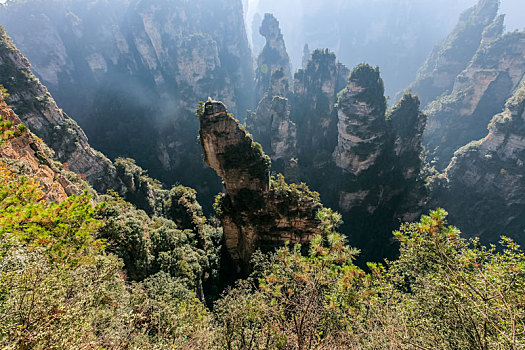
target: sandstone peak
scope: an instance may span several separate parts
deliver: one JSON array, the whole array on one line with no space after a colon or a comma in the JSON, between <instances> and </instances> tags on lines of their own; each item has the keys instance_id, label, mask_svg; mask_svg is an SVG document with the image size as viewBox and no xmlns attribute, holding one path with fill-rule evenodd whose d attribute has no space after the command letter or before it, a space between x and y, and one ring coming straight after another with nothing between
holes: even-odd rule
<instances>
[{"instance_id":1,"label":"sandstone peak","mask_svg":"<svg viewBox=\"0 0 525 350\"><path fill-rule=\"evenodd\" d=\"M258 248L269 249L288 241L292 243L308 242L315 235L321 233L316 217L317 213L322 207L317 193L311 191L304 185L287 185L281 175L275 180L269 177L270 159L264 153L260 144L254 142L250 136L233 116L228 113L224 104L218 101L202 103L197 113L201 122L200 137L206 162L223 180L225 192L216 203L223 227L226 247L230 256L240 271L247 271L252 253ZM275 97L275 104L286 106L286 99Z\"/></svg>"},{"instance_id":2,"label":"sandstone peak","mask_svg":"<svg viewBox=\"0 0 525 350\"><path fill-rule=\"evenodd\" d=\"M290 60L288 55L283 37L277 19L271 14L266 14L260 28L260 34L265 37L266 43L257 60L256 83L256 98L257 102L261 100L266 93L273 94L279 94L284 95L289 91L271 91L271 79L273 74L277 71L282 70L283 77L289 82L292 81Z\"/></svg>"},{"instance_id":3,"label":"sandstone peak","mask_svg":"<svg viewBox=\"0 0 525 350\"><path fill-rule=\"evenodd\" d=\"M275 40L281 38L282 40L282 34L280 29L279 22L274 16L274 15L270 13L266 13L260 27L259 33L263 36L268 40Z\"/></svg>"},{"instance_id":4,"label":"sandstone peak","mask_svg":"<svg viewBox=\"0 0 525 350\"><path fill-rule=\"evenodd\" d=\"M479 0L477 4L468 9L462 13L455 28L443 42L435 46L425 63L418 72L416 81L411 85L411 89L419 95L424 107L443 93L452 89L455 79L468 65L473 56L478 49L482 41L483 34L487 26L491 26L497 15L500 0ZM489 36L498 30L499 25L503 18L498 18L495 25L485 33Z\"/></svg>"}]
</instances>

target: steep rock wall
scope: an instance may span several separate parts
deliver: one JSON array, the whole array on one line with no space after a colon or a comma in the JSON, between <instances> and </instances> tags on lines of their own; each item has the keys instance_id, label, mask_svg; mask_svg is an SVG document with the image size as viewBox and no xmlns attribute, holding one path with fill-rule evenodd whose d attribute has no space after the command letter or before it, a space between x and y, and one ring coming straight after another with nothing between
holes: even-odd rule
<instances>
[{"instance_id":1,"label":"steep rock wall","mask_svg":"<svg viewBox=\"0 0 525 350\"><path fill-rule=\"evenodd\" d=\"M247 270L252 253L256 248L269 249L288 241L292 243L304 243L312 239L314 235L321 233L316 216L318 210L322 208L317 194L308 190L307 186L287 185L282 177L275 181L271 181L269 173L271 160L263 152L260 144L254 143L252 139L233 117L229 115L223 103L210 100L200 107L199 114L201 126L200 137L205 156L205 161L223 180L225 192L216 204L219 211L224 232L225 245L231 258L236 262L239 269Z\"/></svg>"},{"instance_id":2,"label":"steep rock wall","mask_svg":"<svg viewBox=\"0 0 525 350\"><path fill-rule=\"evenodd\" d=\"M297 124L298 134L298 150L303 167L314 168L321 168L326 165L326 161L330 159L330 155L333 151L337 142L337 113L334 108L337 100L337 95L346 85L350 71L343 64L336 62L336 55L326 50L315 50L305 68L301 69L295 74L294 85L294 92L292 106L292 120Z\"/></svg>"},{"instance_id":3,"label":"steep rock wall","mask_svg":"<svg viewBox=\"0 0 525 350\"><path fill-rule=\"evenodd\" d=\"M141 1L116 0L94 2L73 0L45 1L35 0L30 2L10 2L0 8L0 22L4 24L22 51L33 64L34 72L50 90L60 106L77 121L89 137L92 145L111 158L132 157L154 176L170 184L178 182L199 187L199 193L210 196L220 188L213 174L202 161L200 148L195 139L198 133L198 124L193 115L195 101L204 100L209 96L218 96L236 110L244 111L253 105L253 72L251 54L245 32L241 0L177 2L163 0Z\"/></svg>"},{"instance_id":4,"label":"steep rock wall","mask_svg":"<svg viewBox=\"0 0 525 350\"><path fill-rule=\"evenodd\" d=\"M121 190L122 185L116 177L116 170L108 159L99 152L90 147L86 136L82 129L59 108L47 90L31 72L29 62L13 44L4 29L0 26L0 83L8 90L9 96L6 100L13 108L21 120L25 124L47 144L54 150L55 156L60 162L67 164L67 168L78 174L82 174L86 179L96 190L104 192L108 189Z\"/></svg>"},{"instance_id":5,"label":"steep rock wall","mask_svg":"<svg viewBox=\"0 0 525 350\"><path fill-rule=\"evenodd\" d=\"M444 41L436 46L418 72L416 81L410 85L410 89L419 95L422 105L425 106L446 91L450 92L452 88L457 75L465 69L478 49L482 40L482 36L485 28L493 22L496 17L499 6L499 0L480 0L477 4L463 12L460 17L458 23L454 29Z\"/></svg>"},{"instance_id":6,"label":"steep rock wall","mask_svg":"<svg viewBox=\"0 0 525 350\"><path fill-rule=\"evenodd\" d=\"M504 112L494 116L488 128L488 133L484 138L470 143L456 151L444 174L446 182L435 191L433 205L441 205L449 210L451 223L458 225L467 236L479 236L484 243L499 241L500 235L510 236L523 246L525 242L525 238L523 234L525 205L525 82L524 79L514 94L507 102Z\"/></svg>"},{"instance_id":7,"label":"steep rock wall","mask_svg":"<svg viewBox=\"0 0 525 350\"><path fill-rule=\"evenodd\" d=\"M272 75L277 71L281 71L288 84L292 81L290 62L283 37L277 20L272 14L266 13L259 30L260 34L266 39L266 43L262 51L257 58L256 83L256 102L260 101L264 96L272 87ZM269 95L275 95L286 96L288 88L287 86L285 91L274 91Z\"/></svg>"},{"instance_id":8,"label":"steep rock wall","mask_svg":"<svg viewBox=\"0 0 525 350\"><path fill-rule=\"evenodd\" d=\"M351 232L350 239L353 244L361 248L367 258L373 260L392 255L394 251L389 233L398 225L399 220L414 220L420 213L427 199L427 194L420 176L422 165L420 155L422 150L421 141L426 122L426 116L419 109L420 103L417 96L406 94L387 112L383 84L378 69L364 64L355 68L350 75L347 87L339 94L337 106L338 124L338 143L333 155L334 162L339 172L333 170L332 187L320 192L324 195L325 191L337 195L338 209L343 215L346 231Z\"/></svg>"},{"instance_id":9,"label":"steep rock wall","mask_svg":"<svg viewBox=\"0 0 525 350\"><path fill-rule=\"evenodd\" d=\"M485 134L487 126L493 115L502 111L506 101L516 89L525 73L525 32L515 32L499 35L500 30L496 30L491 36L486 33L485 39L467 67L455 80L452 92L439 98L428 106L429 123L425 135L425 141L429 149L433 150L437 147L438 164L444 168L450 160L455 150L471 141L482 138Z\"/></svg>"}]
</instances>

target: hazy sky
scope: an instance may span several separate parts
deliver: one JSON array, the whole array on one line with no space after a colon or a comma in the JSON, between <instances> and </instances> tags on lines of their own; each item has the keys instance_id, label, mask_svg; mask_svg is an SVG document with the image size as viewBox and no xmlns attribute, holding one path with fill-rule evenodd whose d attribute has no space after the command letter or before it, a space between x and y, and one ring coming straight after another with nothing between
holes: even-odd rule
<instances>
[{"instance_id":1,"label":"hazy sky","mask_svg":"<svg viewBox=\"0 0 525 350\"><path fill-rule=\"evenodd\" d=\"M251 26L255 15L260 22L264 13L272 13L279 21L294 71L302 65L303 47L308 42L310 49L327 48L335 52L339 60L350 68L362 62L380 66L387 94L394 95L415 79L417 71L434 46L448 35L457 23L460 13L477 3L478 0L248 0L242 0L245 6L246 26L248 36L257 57L264 44L264 40L258 33L258 24ZM525 28L525 0L501 0L500 12L506 14L505 24L508 31Z\"/></svg>"},{"instance_id":2,"label":"hazy sky","mask_svg":"<svg viewBox=\"0 0 525 350\"><path fill-rule=\"evenodd\" d=\"M266 0L244 0L243 2L247 3L247 7L245 10L247 22L248 39L251 40L252 34L251 25L251 21L256 12L262 13L269 12L274 13L279 19L279 12L286 10L291 12L294 16L298 17L302 16L303 3L309 0L282 0L278 1ZM500 12L506 14L506 24L507 30L511 31L517 29L521 30L525 28L525 0L501 0L501 7ZM458 13L452 15L456 21L461 11L475 4L478 0L459 0L455 2L457 7L450 10ZM284 36L289 38L289 33L287 33L287 23L281 23ZM364 0L330 0L336 3L339 1L349 1L359 4ZM407 2L415 1L420 2L430 1L435 4L434 0L403 0ZM391 1L389 0L366 0L372 2ZM319 1L327 1L325 0L316 0Z\"/></svg>"}]
</instances>

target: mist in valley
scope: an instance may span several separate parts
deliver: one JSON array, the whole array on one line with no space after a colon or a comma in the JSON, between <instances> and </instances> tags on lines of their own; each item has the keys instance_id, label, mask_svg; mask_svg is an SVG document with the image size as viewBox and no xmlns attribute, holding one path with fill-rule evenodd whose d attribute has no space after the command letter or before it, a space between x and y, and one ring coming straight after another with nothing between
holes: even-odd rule
<instances>
[{"instance_id":1,"label":"mist in valley","mask_svg":"<svg viewBox=\"0 0 525 350\"><path fill-rule=\"evenodd\" d=\"M525 349L525 24L525 2L521 0L0 0L0 349L223 349L264 350L416 349Z\"/></svg>"},{"instance_id":2,"label":"mist in valley","mask_svg":"<svg viewBox=\"0 0 525 350\"><path fill-rule=\"evenodd\" d=\"M296 69L302 67L303 51L304 45L308 44L310 51L319 48L327 48L336 53L337 58L349 68L363 62L379 66L384 79L387 95L393 96L415 79L417 70L421 66L432 49L438 42L444 39L456 24L461 13L472 5L476 4L477 0L375 0L371 1L361 0L285 0L244 0L244 7L247 33L255 56L259 54L264 44L264 39L260 35L258 29L265 13L272 13L279 20L292 65ZM500 13L505 14L506 30L524 29L525 3L521 0L501 0Z\"/></svg>"}]
</instances>

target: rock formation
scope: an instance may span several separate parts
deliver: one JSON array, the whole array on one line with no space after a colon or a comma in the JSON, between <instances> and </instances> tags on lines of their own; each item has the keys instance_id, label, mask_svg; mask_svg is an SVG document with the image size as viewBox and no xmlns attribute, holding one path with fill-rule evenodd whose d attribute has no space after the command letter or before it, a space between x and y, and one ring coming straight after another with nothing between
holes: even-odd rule
<instances>
[{"instance_id":1,"label":"rock formation","mask_svg":"<svg viewBox=\"0 0 525 350\"><path fill-rule=\"evenodd\" d=\"M256 83L256 101L260 101L272 86L271 82L274 72L281 70L285 78L288 82L292 81L290 62L283 36L279 27L279 23L275 17L271 14L267 13L265 15L260 28L260 34L265 37L266 43L257 60ZM287 91L281 91L280 96L286 96ZM274 95L276 95L274 90Z\"/></svg>"},{"instance_id":2,"label":"rock formation","mask_svg":"<svg viewBox=\"0 0 525 350\"><path fill-rule=\"evenodd\" d=\"M378 259L395 251L387 243L391 231L396 228L400 219L412 220L416 218L427 199L427 194L420 177L422 162L420 156L422 150L421 141L427 117L419 111L419 98L409 94L405 95L388 113L382 80L377 69L364 64L359 66L351 73L344 65L337 63L335 55L327 50L315 50L307 65L296 73L293 90L288 99L278 96L270 97L272 91L277 93L283 85L278 77L284 79L283 74L275 74L265 96L260 102L256 113L248 115L247 128L269 153L273 165L272 170L283 173L288 181L308 183L310 187L321 193L324 203L342 213L344 222L343 232L348 233L351 244L363 248L367 259Z\"/></svg>"},{"instance_id":3,"label":"rock formation","mask_svg":"<svg viewBox=\"0 0 525 350\"><path fill-rule=\"evenodd\" d=\"M384 89L383 82L379 75L379 70L365 65L360 65L353 71L346 89L342 91L338 101L338 140L334 155L335 162L337 166L354 175L358 175L376 164L377 159L386 143L387 131L385 115L386 109L386 100L384 96Z\"/></svg>"},{"instance_id":4,"label":"rock formation","mask_svg":"<svg viewBox=\"0 0 525 350\"><path fill-rule=\"evenodd\" d=\"M460 17L459 22L449 36L441 43L435 47L423 66L419 71L416 80L410 87L420 97L421 103L425 106L443 93L451 90L457 76L466 68L482 42L482 35L487 26L490 26L497 14L499 5L499 0L480 0L477 4L463 12Z\"/></svg>"},{"instance_id":5,"label":"rock formation","mask_svg":"<svg viewBox=\"0 0 525 350\"><path fill-rule=\"evenodd\" d=\"M525 244L524 228L525 194L525 79L523 79L520 86L507 102L504 112L494 116L488 127L488 135L480 140L472 142L455 152L454 157L446 169L445 174L446 183L435 191L433 205L444 206L450 213L450 222L460 227L466 236L479 236L484 243L498 241L501 234L509 236L522 246Z\"/></svg>"},{"instance_id":6,"label":"rock formation","mask_svg":"<svg viewBox=\"0 0 525 350\"><path fill-rule=\"evenodd\" d=\"M43 139L42 148L47 151L50 146L48 158L58 160L57 164L50 161L48 163L72 172L87 180L92 187L99 192L103 193L109 190L115 191L140 209L144 210L149 215L163 215L163 202L168 195L168 190L163 189L160 183L147 176L147 172L135 164L133 159L117 159L114 164L102 154L91 147L83 130L58 107L49 92L31 72L29 62L13 44L1 26L0 28L0 82L7 90L9 95L6 99L18 114L21 120L30 130Z\"/></svg>"},{"instance_id":7,"label":"rock formation","mask_svg":"<svg viewBox=\"0 0 525 350\"><path fill-rule=\"evenodd\" d=\"M199 193L214 193L221 188L213 173L202 161L201 149L195 139L198 132L198 124L193 115L195 101L204 100L209 96L218 96L235 110L244 111L253 106L253 66L244 24L241 0L167 1L163 0L137 1L120 0L91 2L62 0L50 2L41 0L27 2L11 1L0 8L0 22L5 26L17 45L33 64L33 71L48 88L61 107L79 123L89 137L92 145L111 158L132 157L155 177L170 184L178 182L199 187Z\"/></svg>"},{"instance_id":8,"label":"rock formation","mask_svg":"<svg viewBox=\"0 0 525 350\"><path fill-rule=\"evenodd\" d=\"M60 163L56 162L53 158L53 152L39 139L31 133L7 104L0 98L0 167L5 167L19 176L20 175L30 178L35 178L39 181L46 198L55 202L59 202L74 194L80 195L82 186L81 181L75 174L66 172Z\"/></svg>"},{"instance_id":9,"label":"rock formation","mask_svg":"<svg viewBox=\"0 0 525 350\"><path fill-rule=\"evenodd\" d=\"M244 270L248 268L251 255L257 248L268 249L285 242L298 243L307 242L315 235L321 233L316 218L317 211L322 208L318 194L312 192L304 185L287 185L282 177L275 181L271 181L269 173L271 160L263 152L260 144L255 143L247 133L232 116L228 114L225 106L220 102L208 100L200 109L198 113L201 125L200 138L205 157L205 161L223 180L225 193L216 204L223 225L225 245L232 259Z\"/></svg>"},{"instance_id":10,"label":"rock formation","mask_svg":"<svg viewBox=\"0 0 525 350\"><path fill-rule=\"evenodd\" d=\"M297 179L295 157L296 157L297 135L296 125L290 120L290 104L288 98L284 97L290 94L288 82L289 81L281 67L273 72L268 90L258 104L256 112L248 114L246 121L247 128L252 134L254 139L258 141L267 152L274 164L274 170L281 173L285 174L288 179Z\"/></svg>"},{"instance_id":11,"label":"rock formation","mask_svg":"<svg viewBox=\"0 0 525 350\"><path fill-rule=\"evenodd\" d=\"M305 68L301 69L295 74L292 116L292 120L297 124L298 134L298 148L299 156L303 166L317 168L323 167L329 159L337 143L337 114L335 110L335 104L337 100L337 95L346 85L348 77L350 71L342 64L336 62L336 55L326 50L315 50Z\"/></svg>"},{"instance_id":12,"label":"rock formation","mask_svg":"<svg viewBox=\"0 0 525 350\"><path fill-rule=\"evenodd\" d=\"M387 114L383 83L378 70L362 63L351 72L348 85L339 95L337 106L338 122L338 142L333 155L335 164L340 170L340 174L333 178L331 188L327 190L338 196L338 209L342 214L352 242L361 248L368 259L375 259L392 254L393 250L388 243L389 232L398 225L398 220L412 220L416 218L427 198L422 182L419 177L422 164L420 159L422 134L426 123L426 117L419 109L419 101L417 97L407 93Z\"/></svg>"},{"instance_id":13,"label":"rock formation","mask_svg":"<svg viewBox=\"0 0 525 350\"><path fill-rule=\"evenodd\" d=\"M29 62L13 44L4 29L0 26L0 82L7 90L10 96L6 99L23 123L28 126L30 130L43 139L46 144L53 149L56 159L62 163L70 170L85 177L88 182L98 191L104 192L108 189L113 189L121 192L122 185L116 176L116 171L112 164L105 156L91 148L82 129L59 108L47 90L31 72Z\"/></svg>"},{"instance_id":14,"label":"rock formation","mask_svg":"<svg viewBox=\"0 0 525 350\"><path fill-rule=\"evenodd\" d=\"M290 103L288 99L291 93L291 82L290 63L281 31L277 19L270 14L266 14L260 28L260 33L266 38L266 44L258 59L258 64L256 74L256 98L258 102L257 108L255 113L248 114L246 122L247 128L266 151L274 163L274 171L285 174L287 178L296 180L298 176L296 164L294 160L296 155L296 127L290 118Z\"/></svg>"},{"instance_id":15,"label":"rock formation","mask_svg":"<svg viewBox=\"0 0 525 350\"><path fill-rule=\"evenodd\" d=\"M483 40L478 50L467 67L455 80L452 92L439 98L428 106L429 123L425 135L425 141L429 149L433 150L437 147L438 164L444 168L450 160L455 150L471 141L482 138L486 131L487 126L493 115L502 111L506 100L513 94L525 73L525 32L514 32L501 35L503 18L499 17L492 27L487 27L484 33Z\"/></svg>"}]
</instances>

